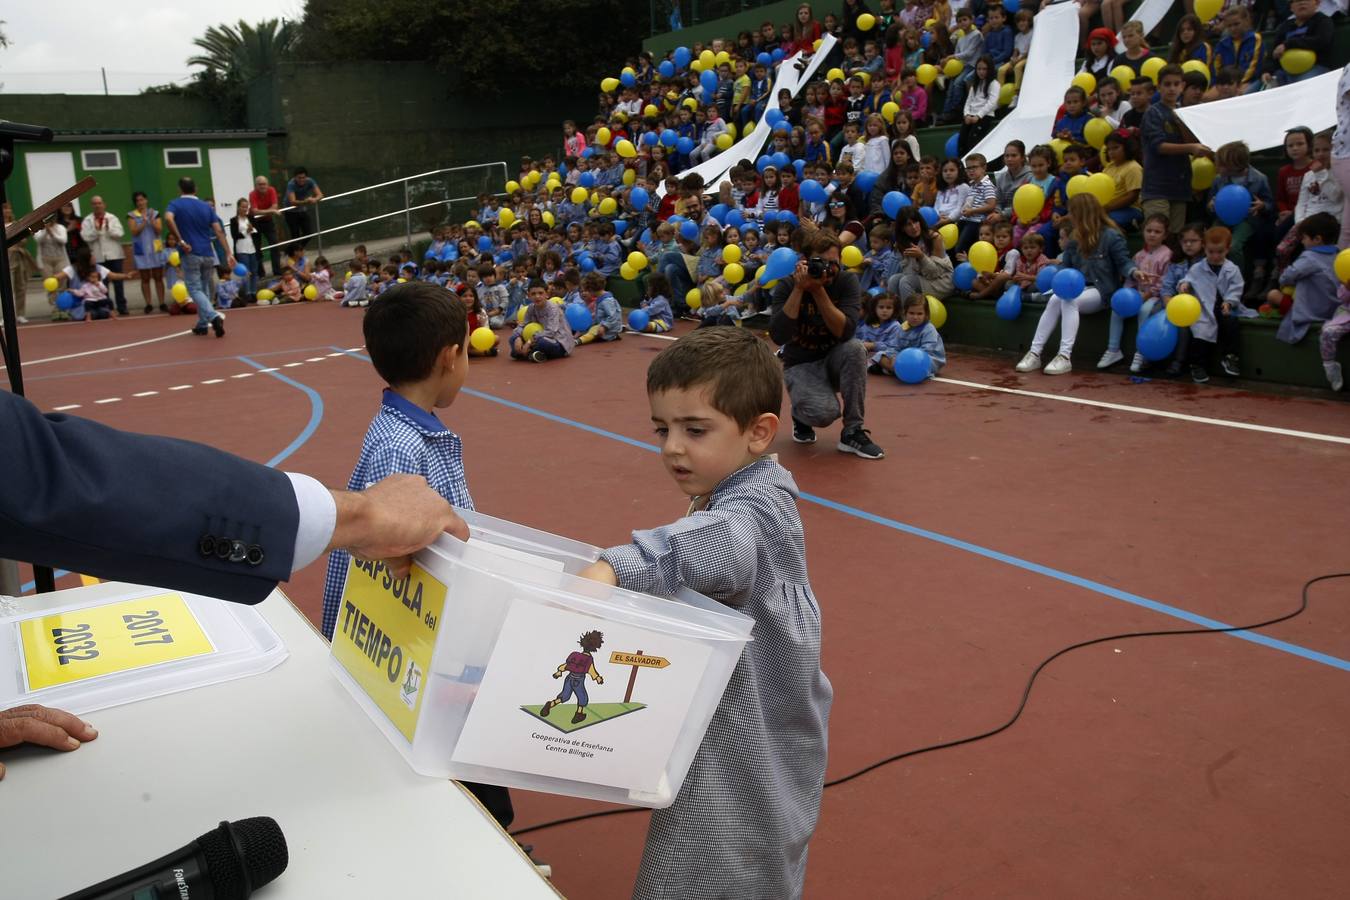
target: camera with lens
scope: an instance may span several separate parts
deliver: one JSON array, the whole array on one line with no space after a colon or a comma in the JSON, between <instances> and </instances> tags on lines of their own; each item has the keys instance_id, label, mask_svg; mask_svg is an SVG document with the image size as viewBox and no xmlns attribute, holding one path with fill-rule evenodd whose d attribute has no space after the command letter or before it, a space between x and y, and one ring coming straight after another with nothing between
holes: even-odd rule
<instances>
[{"instance_id":1,"label":"camera with lens","mask_svg":"<svg viewBox=\"0 0 1350 900\"><path fill-rule=\"evenodd\" d=\"M819 257L810 257L807 261L807 275L814 280L823 280L838 273L839 263Z\"/></svg>"}]
</instances>

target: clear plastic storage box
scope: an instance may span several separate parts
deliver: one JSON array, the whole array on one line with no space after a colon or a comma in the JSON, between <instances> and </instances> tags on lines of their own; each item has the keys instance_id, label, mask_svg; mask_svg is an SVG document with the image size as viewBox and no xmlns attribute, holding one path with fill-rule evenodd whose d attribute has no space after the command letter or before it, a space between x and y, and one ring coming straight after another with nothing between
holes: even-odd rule
<instances>
[{"instance_id":1,"label":"clear plastic storage box","mask_svg":"<svg viewBox=\"0 0 1350 900\"><path fill-rule=\"evenodd\" d=\"M595 547L477 513L461 512L473 534L468 544L446 536L416 557L412 578L399 583L377 564L352 563L330 657L334 673L418 773L640 806L663 807L673 802L752 629L753 620L690 590L664 599L600 584L574 575L599 557Z\"/></svg>"}]
</instances>

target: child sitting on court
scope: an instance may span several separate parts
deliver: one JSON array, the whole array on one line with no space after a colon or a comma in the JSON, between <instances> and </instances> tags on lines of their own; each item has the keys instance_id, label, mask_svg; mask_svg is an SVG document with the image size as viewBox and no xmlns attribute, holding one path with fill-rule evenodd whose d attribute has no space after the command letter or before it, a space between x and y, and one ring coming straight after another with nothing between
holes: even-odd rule
<instances>
[{"instance_id":1,"label":"child sitting on court","mask_svg":"<svg viewBox=\"0 0 1350 900\"><path fill-rule=\"evenodd\" d=\"M417 282L390 288L364 315L363 332L367 351L377 373L387 384L380 407L365 435L361 453L347 488L358 492L396 473L420 476L450 503L461 508L473 510L463 463L461 439L438 420L434 409L451 406L467 375L467 328L463 306L441 288ZM321 628L325 636L333 640L351 556L344 550L334 550L329 557L323 596ZM512 800L504 787L464 783L505 829L513 820Z\"/></svg>"},{"instance_id":2,"label":"child sitting on court","mask_svg":"<svg viewBox=\"0 0 1350 900\"><path fill-rule=\"evenodd\" d=\"M92 270L78 287L71 288L70 292L82 302L85 316L90 320L100 320L109 319L112 314L113 304L109 296L107 285L103 281L99 266L95 265ZM72 316L77 319L81 316Z\"/></svg>"},{"instance_id":3,"label":"child sitting on court","mask_svg":"<svg viewBox=\"0 0 1350 900\"><path fill-rule=\"evenodd\" d=\"M879 361L886 349L892 342L900 329L900 324L895 315L896 300L894 296L883 293L866 295L863 300L861 321L856 327L854 338L862 342L865 351L870 354L868 370L869 374L878 374L882 371L879 365Z\"/></svg>"},{"instance_id":4,"label":"child sitting on court","mask_svg":"<svg viewBox=\"0 0 1350 900\"><path fill-rule=\"evenodd\" d=\"M620 339L623 326L622 310L614 296L606 288L606 278L597 270L588 273L581 278L581 290L583 299L593 310L594 323L591 328L578 336L578 344L588 344L597 340L608 342Z\"/></svg>"},{"instance_id":5,"label":"child sitting on court","mask_svg":"<svg viewBox=\"0 0 1350 900\"><path fill-rule=\"evenodd\" d=\"M241 283L228 269L220 268L218 272L215 301L217 308L227 309L239 304Z\"/></svg>"},{"instance_id":6,"label":"child sitting on court","mask_svg":"<svg viewBox=\"0 0 1350 900\"><path fill-rule=\"evenodd\" d=\"M329 301L342 299L339 292L335 291L332 284L333 277L330 263L324 256L318 256L315 261L315 268L312 278L312 283L316 289L316 300Z\"/></svg>"},{"instance_id":7,"label":"child sitting on court","mask_svg":"<svg viewBox=\"0 0 1350 900\"><path fill-rule=\"evenodd\" d=\"M702 320L700 326L736 325L741 317L741 302L739 298L728 294L722 280L706 281L699 289L701 303L699 313Z\"/></svg>"},{"instance_id":8,"label":"child sitting on court","mask_svg":"<svg viewBox=\"0 0 1350 900\"><path fill-rule=\"evenodd\" d=\"M477 270L480 280L476 290L485 318L484 324L493 329L501 327L505 321L505 311L509 301L509 293L506 285L498 283L497 269L490 261L479 266Z\"/></svg>"},{"instance_id":9,"label":"child sitting on court","mask_svg":"<svg viewBox=\"0 0 1350 900\"><path fill-rule=\"evenodd\" d=\"M649 320L645 330L649 333L666 333L673 327L674 314L668 298L671 290L668 278L663 273L655 272L647 276L646 285L648 297L641 301L641 308L648 312Z\"/></svg>"},{"instance_id":10,"label":"child sitting on court","mask_svg":"<svg viewBox=\"0 0 1350 900\"><path fill-rule=\"evenodd\" d=\"M365 307L369 305L369 295L367 287L367 277L365 273L365 262L359 259L354 259L349 265L350 273L344 284L342 305L349 307Z\"/></svg>"},{"instance_id":11,"label":"child sitting on court","mask_svg":"<svg viewBox=\"0 0 1350 900\"><path fill-rule=\"evenodd\" d=\"M563 307L550 302L548 289L540 279L531 282L528 291L529 302L522 322L511 335L510 350L513 359L527 359L539 363L569 355L575 345L575 340L568 326ZM541 328L527 340L523 333L529 325L537 323Z\"/></svg>"},{"instance_id":12,"label":"child sitting on court","mask_svg":"<svg viewBox=\"0 0 1350 900\"><path fill-rule=\"evenodd\" d=\"M287 265L283 270L281 279L274 288L276 295L275 304L299 302L303 299L302 287L294 269Z\"/></svg>"},{"instance_id":13,"label":"child sitting on court","mask_svg":"<svg viewBox=\"0 0 1350 900\"><path fill-rule=\"evenodd\" d=\"M1305 251L1278 277L1281 287L1294 286L1293 304L1279 326L1277 338L1290 344L1299 343L1312 324L1329 320L1338 308L1338 282L1334 269L1340 226L1330 213L1316 213L1296 225ZM1272 290L1268 296L1268 304L1279 306L1286 298L1280 290Z\"/></svg>"},{"instance_id":14,"label":"child sitting on court","mask_svg":"<svg viewBox=\"0 0 1350 900\"><path fill-rule=\"evenodd\" d=\"M801 897L809 842L818 818L826 758L827 725L833 690L820 668L820 610L807 577L803 528L796 506L797 488L790 474L768 454L777 434L783 394L782 368L768 344L742 328L709 328L696 331L658 354L647 372L647 393L666 468L690 503L688 513L668 526L634 532L632 543L610 548L581 575L632 590L668 596L687 586L754 618L756 627L714 712L695 760L674 803L652 815L634 897Z\"/></svg>"},{"instance_id":15,"label":"child sitting on court","mask_svg":"<svg viewBox=\"0 0 1350 900\"><path fill-rule=\"evenodd\" d=\"M888 374L893 373L897 356L908 348L917 347L929 355L931 366L928 377L933 378L946 363L945 346L937 330L930 321L930 312L927 296L915 293L904 303L904 320L890 343L877 361L882 371Z\"/></svg>"}]
</instances>

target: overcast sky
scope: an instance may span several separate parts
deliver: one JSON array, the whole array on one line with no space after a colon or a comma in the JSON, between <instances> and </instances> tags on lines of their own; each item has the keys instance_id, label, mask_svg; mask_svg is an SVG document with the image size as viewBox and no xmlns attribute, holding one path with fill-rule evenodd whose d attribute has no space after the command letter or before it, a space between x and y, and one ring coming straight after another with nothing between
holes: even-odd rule
<instances>
[{"instance_id":1,"label":"overcast sky","mask_svg":"<svg viewBox=\"0 0 1350 900\"><path fill-rule=\"evenodd\" d=\"M147 86L186 79L191 72L185 61L197 52L191 41L213 25L244 20L253 23L269 18L299 18L304 0L229 0L209 3L202 0L181 0L175 3L148 0L25 0L0 4L0 18L11 46L0 51L0 93L103 93L100 67L106 68L110 93L135 93Z\"/></svg>"}]
</instances>

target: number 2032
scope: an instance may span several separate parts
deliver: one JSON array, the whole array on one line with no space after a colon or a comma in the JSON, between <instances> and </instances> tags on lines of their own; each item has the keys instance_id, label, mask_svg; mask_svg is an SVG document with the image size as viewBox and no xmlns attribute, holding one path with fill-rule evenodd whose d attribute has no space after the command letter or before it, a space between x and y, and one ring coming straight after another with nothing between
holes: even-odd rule
<instances>
[{"instance_id":1,"label":"number 2032","mask_svg":"<svg viewBox=\"0 0 1350 900\"><path fill-rule=\"evenodd\" d=\"M79 624L72 627L52 629L52 636L60 665L66 665L73 661L90 661L100 656L89 624ZM131 636L133 646L173 643L173 638L156 610L149 610L142 614L131 614L122 616L124 624Z\"/></svg>"}]
</instances>

